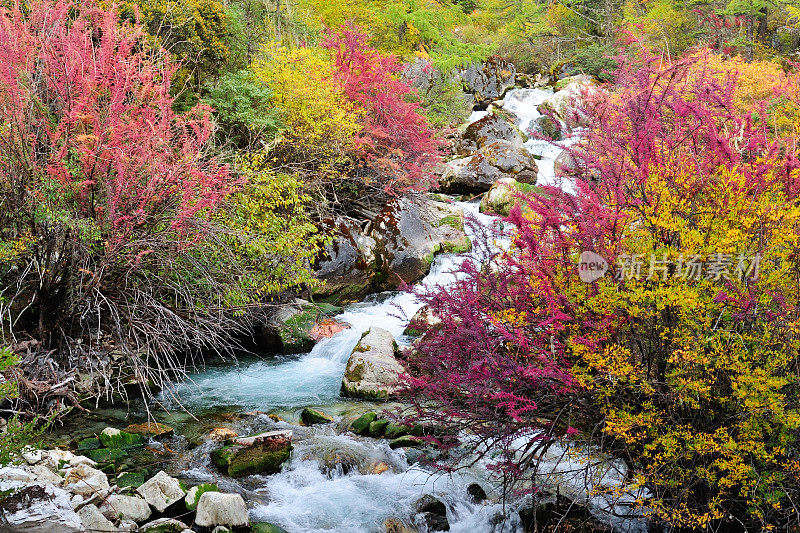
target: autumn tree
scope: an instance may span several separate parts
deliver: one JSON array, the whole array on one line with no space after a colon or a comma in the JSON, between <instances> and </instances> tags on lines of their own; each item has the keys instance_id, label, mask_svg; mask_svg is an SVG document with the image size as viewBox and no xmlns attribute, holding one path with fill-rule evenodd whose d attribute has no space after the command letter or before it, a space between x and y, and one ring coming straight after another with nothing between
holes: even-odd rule
<instances>
[{"instance_id":1,"label":"autumn tree","mask_svg":"<svg viewBox=\"0 0 800 533\"><path fill-rule=\"evenodd\" d=\"M800 173L795 130L779 125L797 111L798 76L763 77L762 98L741 109L740 73L703 52L668 63L646 54L626 63L615 74L617 86L587 95L582 111L597 120L571 152L575 162L562 188L548 187L512 211L512 246L498 251L484 267L465 265L467 276L453 288L423 291L422 297L442 322L428 330L410 356L409 400L417 405L416 419L442 429L439 439L448 446L464 427L476 437L460 442L470 449L500 451L495 468L506 480L530 477L546 444L560 439L583 444L624 461L629 469L623 487L608 487L609 495L638 494L640 510L658 524L685 529L757 530L797 524L798 440L800 414L797 259ZM611 266L608 274L588 284L579 278L578 258L586 250L601 255Z\"/></svg>"},{"instance_id":2,"label":"autumn tree","mask_svg":"<svg viewBox=\"0 0 800 533\"><path fill-rule=\"evenodd\" d=\"M0 276L4 298L0 301L5 339L11 341L26 333L67 354L91 354L108 348L111 341L128 356L135 380L147 382L150 370L162 371L157 377L170 377L185 366L181 355L194 350L224 350L232 346L230 336L246 330L245 311L277 292L310 280L307 268L290 266L307 257L298 251L301 242L314 254L313 229L302 215L303 200L292 183L242 167L234 172L206 154L214 130L208 106L200 105L185 113L175 113L170 81L178 66L169 55L145 45L147 37L139 26L119 22L118 12L84 2L39 0L0 11L0 198L5 208L1 213ZM69 359L69 365L90 365L92 357ZM284 269L273 265L290 259ZM297 227L280 226L280 220Z\"/></svg>"}]
</instances>

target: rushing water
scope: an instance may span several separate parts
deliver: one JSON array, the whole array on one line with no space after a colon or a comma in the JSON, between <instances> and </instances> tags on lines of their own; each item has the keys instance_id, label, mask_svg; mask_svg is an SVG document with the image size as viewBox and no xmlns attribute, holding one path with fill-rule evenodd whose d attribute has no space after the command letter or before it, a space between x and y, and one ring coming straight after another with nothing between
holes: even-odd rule
<instances>
[{"instance_id":1,"label":"rushing water","mask_svg":"<svg viewBox=\"0 0 800 533\"><path fill-rule=\"evenodd\" d=\"M494 487L487 480L486 471L479 468L458 475L444 476L425 471L411 464L403 450L390 450L385 441L336 434L333 428L299 428L295 428L295 451L290 465L279 474L263 477L256 476L248 481L249 489L261 496L251 512L253 519L275 522L293 533L330 532L354 533L380 531L384 520L392 515L411 521L410 511L414 502L422 495L432 493L447 503L451 532L515 532L520 530L518 518L498 503L473 505L467 495L466 487L477 480L491 495ZM297 357L253 362L236 367L212 368L196 375L181 387L186 407L235 406L247 410L291 412L305 406L319 407L340 414L350 403L339 397L339 390L347 359L363 332L374 326L389 330L401 344L407 342L402 332L421 304L409 292L372 295L363 302L349 306L336 319L351 325L349 329L318 343L310 353ZM517 116L519 127L526 132L540 115L536 107L552 93L541 89L512 90L505 98L504 108ZM343 450L359 463L382 462L392 467L381 475L350 471L331 471L323 467L324 456ZM546 141L531 139L525 147L539 157L539 183L555 184L554 163L562 148ZM430 273L420 283L428 285L446 285L455 279L457 267L465 260L481 260L466 254L461 256L445 255L437 257ZM478 203L458 203L480 226L496 223L498 219L478 213ZM565 450L553 448L549 470L568 476L563 457ZM599 473L602 482L620 476L612 468ZM199 480L209 477L206 469L188 473ZM470 120L479 120L486 112L475 112Z\"/></svg>"}]
</instances>

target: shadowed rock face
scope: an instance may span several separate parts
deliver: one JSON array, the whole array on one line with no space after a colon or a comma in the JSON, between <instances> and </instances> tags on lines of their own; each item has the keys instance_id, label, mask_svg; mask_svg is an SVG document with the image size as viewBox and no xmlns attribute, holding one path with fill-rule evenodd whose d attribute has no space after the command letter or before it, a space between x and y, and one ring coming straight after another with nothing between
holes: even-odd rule
<instances>
[{"instance_id":1,"label":"shadowed rock face","mask_svg":"<svg viewBox=\"0 0 800 533\"><path fill-rule=\"evenodd\" d=\"M405 283L411 283L420 279L428 272L434 256L439 253L461 252L468 250L470 243L464 231L464 214L462 209L443 202L430 201L421 197L397 199L389 204L364 228L356 220L341 218L329 229L334 232L334 240L315 267L317 276L326 282L326 286L315 291L317 296L335 296L343 300L354 299L374 291L394 289Z\"/></svg>"},{"instance_id":2,"label":"shadowed rock face","mask_svg":"<svg viewBox=\"0 0 800 533\"><path fill-rule=\"evenodd\" d=\"M491 56L481 65L476 64L462 70L460 74L465 92L473 94L475 105L484 105L499 98L509 89L515 85L516 69L513 64L497 56Z\"/></svg>"},{"instance_id":3,"label":"shadowed rock face","mask_svg":"<svg viewBox=\"0 0 800 533\"><path fill-rule=\"evenodd\" d=\"M488 115L468 125L462 136L462 141L457 147L457 151L462 155L469 155L491 143L498 140L507 141L517 147L522 147L528 136L520 130L514 123L498 112Z\"/></svg>"},{"instance_id":4,"label":"shadowed rock face","mask_svg":"<svg viewBox=\"0 0 800 533\"><path fill-rule=\"evenodd\" d=\"M537 182L538 168L535 158L523 146L504 140L496 140L487 144L472 156L452 161L447 164L447 168L440 179L442 190L450 193L461 194L477 194L489 191L498 180L505 178L512 178L519 182L533 185Z\"/></svg>"},{"instance_id":5,"label":"shadowed rock face","mask_svg":"<svg viewBox=\"0 0 800 533\"><path fill-rule=\"evenodd\" d=\"M382 288L395 288L405 283L413 283L426 275L436 254L441 252L450 253L459 253L469 250L470 242L464 231L464 214L461 209L442 202L422 201L415 201L408 199L398 199L389 204L375 220L372 236L376 239L377 269L384 278L379 282Z\"/></svg>"}]
</instances>

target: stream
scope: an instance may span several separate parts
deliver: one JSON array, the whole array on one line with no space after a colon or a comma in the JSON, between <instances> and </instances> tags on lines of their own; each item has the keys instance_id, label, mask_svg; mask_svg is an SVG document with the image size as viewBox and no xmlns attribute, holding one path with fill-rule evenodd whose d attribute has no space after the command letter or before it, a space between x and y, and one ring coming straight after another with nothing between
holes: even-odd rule
<instances>
[{"instance_id":1,"label":"stream","mask_svg":"<svg viewBox=\"0 0 800 533\"><path fill-rule=\"evenodd\" d=\"M182 461L173 468L182 478L196 482L216 482L226 490L242 492L249 503L251 520L275 523L291 533L363 533L383 531L384 520L393 516L425 530L412 514L413 503L424 494L433 494L446 503L451 532L483 532L514 533L523 531L516 510L520 502L499 503L496 489L483 465L450 476L425 470L416 464L415 450L391 450L385 440L358 437L342 431L343 424L305 427L270 419L270 413L295 422L302 407L316 407L338 418L352 418L368 409L382 410L388 406L345 399L338 395L347 359L363 333L374 326L390 331L401 345L411 342L402 334L409 320L422 305L412 294L395 292L371 295L363 301L346 307L335 319L352 327L318 343L310 353L298 356L244 360L233 366L208 367L177 387L182 405L202 422L180 414L179 406L156 418L175 427L177 434L195 436L195 446L184 445ZM293 429L295 449L291 460L280 473L270 476L250 476L241 480L222 479L209 463L208 453L215 443L203 442L200 437L221 420L235 419L245 412L255 412L240 429L256 431L285 428ZM526 131L540 115L536 107L553 93L542 89L514 89L507 94L502 107L517 116L519 129ZM452 284L463 261L482 261L470 253L437 256L428 275L419 283L430 286ZM555 185L554 161L563 149L547 141L531 139L524 146L540 159L538 184ZM569 472L569 451L554 446L547 466L553 472ZM498 218L478 213L478 203L456 203L481 226L501 223ZM620 480L623 470L613 465L595 473L604 485ZM488 503L473 504L466 487L478 482L489 495ZM617 504L587 494L586 490L573 487L575 494L601 508L617 508ZM613 519L618 530L633 531L641 529L636 519ZM359 468L331 467L331 457L343 454ZM369 473L369 465L383 463L390 468L381 474ZM560 490L571 491L567 473L560 477ZM470 120L478 120L486 112L474 112ZM115 418L125 420L131 415L119 413Z\"/></svg>"}]
</instances>

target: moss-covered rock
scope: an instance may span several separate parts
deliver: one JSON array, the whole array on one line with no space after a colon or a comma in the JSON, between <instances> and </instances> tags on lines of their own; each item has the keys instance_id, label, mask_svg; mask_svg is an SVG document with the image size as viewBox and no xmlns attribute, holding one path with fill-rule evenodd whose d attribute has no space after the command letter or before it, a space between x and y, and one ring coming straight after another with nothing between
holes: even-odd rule
<instances>
[{"instance_id":1,"label":"moss-covered rock","mask_svg":"<svg viewBox=\"0 0 800 533\"><path fill-rule=\"evenodd\" d=\"M322 303L304 304L300 309L283 320L276 328L281 341L283 353L290 354L302 353L310 351L316 342L311 335L311 331L319 322L340 312L341 308L330 304Z\"/></svg>"},{"instance_id":2,"label":"moss-covered rock","mask_svg":"<svg viewBox=\"0 0 800 533\"><path fill-rule=\"evenodd\" d=\"M185 499L186 508L191 511L196 510L198 501L204 492L219 492L219 488L216 484L210 483L212 484L203 484L192 487L187 492Z\"/></svg>"},{"instance_id":3,"label":"moss-covered rock","mask_svg":"<svg viewBox=\"0 0 800 533\"><path fill-rule=\"evenodd\" d=\"M90 437L78 441L77 447L78 451L83 451L93 450L103 447L99 439L95 437Z\"/></svg>"},{"instance_id":4,"label":"moss-covered rock","mask_svg":"<svg viewBox=\"0 0 800 533\"><path fill-rule=\"evenodd\" d=\"M411 447L418 447L424 445L424 442L421 438L409 435L404 435L406 436L399 437L393 440L389 443L390 448L393 449Z\"/></svg>"},{"instance_id":5,"label":"moss-covered rock","mask_svg":"<svg viewBox=\"0 0 800 533\"><path fill-rule=\"evenodd\" d=\"M98 463L110 463L117 462L128 457L129 455L128 450L121 448L115 448L103 447L105 448L100 448L84 451L84 455Z\"/></svg>"},{"instance_id":6,"label":"moss-covered rock","mask_svg":"<svg viewBox=\"0 0 800 533\"><path fill-rule=\"evenodd\" d=\"M118 449L130 449L140 447L144 445L144 438L142 435L130 433L113 428L106 428L98 437L101 444L107 448Z\"/></svg>"},{"instance_id":7,"label":"moss-covered rock","mask_svg":"<svg viewBox=\"0 0 800 533\"><path fill-rule=\"evenodd\" d=\"M351 428L353 432L359 435L367 435L369 432L370 424L377 420L377 414L373 412L369 412L364 414L357 419L351 424Z\"/></svg>"},{"instance_id":8,"label":"moss-covered rock","mask_svg":"<svg viewBox=\"0 0 800 533\"><path fill-rule=\"evenodd\" d=\"M290 458L293 447L291 442L292 436L292 431L275 431L235 440L234 444L215 450L211 453L212 463L225 473L233 477L240 477L257 474L273 474L279 472L282 464Z\"/></svg>"},{"instance_id":9,"label":"moss-covered rock","mask_svg":"<svg viewBox=\"0 0 800 533\"><path fill-rule=\"evenodd\" d=\"M317 424L323 424L333 422L333 417L321 411L310 408L304 408L301 413L300 418L303 424L309 426Z\"/></svg>"},{"instance_id":10,"label":"moss-covered rock","mask_svg":"<svg viewBox=\"0 0 800 533\"><path fill-rule=\"evenodd\" d=\"M137 488L142 485L145 481L145 472L123 472L117 476L116 481L117 486L121 488Z\"/></svg>"},{"instance_id":11,"label":"moss-covered rock","mask_svg":"<svg viewBox=\"0 0 800 533\"><path fill-rule=\"evenodd\" d=\"M390 422L387 420L376 420L369 424L369 436L376 438L381 437L384 433L385 429Z\"/></svg>"},{"instance_id":12,"label":"moss-covered rock","mask_svg":"<svg viewBox=\"0 0 800 533\"><path fill-rule=\"evenodd\" d=\"M405 370L395 357L398 347L391 333L380 328L373 327L363 334L362 338L353 350L348 360L342 382L341 393L345 396L374 400L385 400L394 395L400 386L399 377Z\"/></svg>"}]
</instances>

